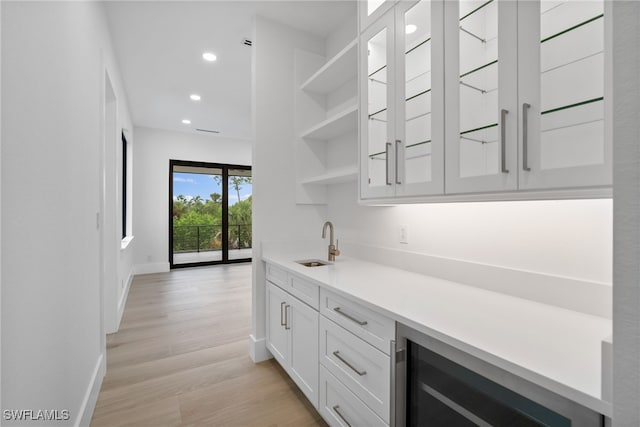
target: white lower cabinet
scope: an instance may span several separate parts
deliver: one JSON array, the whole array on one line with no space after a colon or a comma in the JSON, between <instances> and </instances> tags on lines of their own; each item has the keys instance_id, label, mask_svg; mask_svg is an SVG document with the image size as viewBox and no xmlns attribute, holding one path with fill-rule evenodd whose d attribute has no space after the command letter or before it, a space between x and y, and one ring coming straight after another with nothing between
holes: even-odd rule
<instances>
[{"instance_id":1,"label":"white lower cabinet","mask_svg":"<svg viewBox=\"0 0 640 427\"><path fill-rule=\"evenodd\" d=\"M320 412L331 426L368 426L391 425L391 344L395 337L395 322L355 301L322 288L320 294L320 359L321 371Z\"/></svg>"},{"instance_id":2,"label":"white lower cabinet","mask_svg":"<svg viewBox=\"0 0 640 427\"><path fill-rule=\"evenodd\" d=\"M266 334L267 348L314 406L331 426L354 427L361 426L366 427L389 426L391 418L391 344L395 337L395 322L349 298L320 288L313 282L267 263L266 302Z\"/></svg>"},{"instance_id":3,"label":"white lower cabinet","mask_svg":"<svg viewBox=\"0 0 640 427\"><path fill-rule=\"evenodd\" d=\"M290 340L289 349L290 363L289 365L291 377L301 389L317 409L318 401L318 326L319 316L318 312L291 296L289 302L290 302L289 323L290 327L289 334Z\"/></svg>"},{"instance_id":4,"label":"white lower cabinet","mask_svg":"<svg viewBox=\"0 0 640 427\"><path fill-rule=\"evenodd\" d=\"M320 320L320 362L333 374L337 377L351 390L370 408L386 422L389 422L390 410L390 357L321 315Z\"/></svg>"},{"instance_id":5,"label":"white lower cabinet","mask_svg":"<svg viewBox=\"0 0 640 427\"><path fill-rule=\"evenodd\" d=\"M320 366L320 401L319 410L324 419L332 426L349 427L384 427L388 425L379 417L323 366Z\"/></svg>"},{"instance_id":6,"label":"white lower cabinet","mask_svg":"<svg viewBox=\"0 0 640 427\"><path fill-rule=\"evenodd\" d=\"M318 406L318 324L319 316L318 312L272 283L267 282L267 329L266 333L267 347L275 358L287 372L316 409Z\"/></svg>"}]
</instances>

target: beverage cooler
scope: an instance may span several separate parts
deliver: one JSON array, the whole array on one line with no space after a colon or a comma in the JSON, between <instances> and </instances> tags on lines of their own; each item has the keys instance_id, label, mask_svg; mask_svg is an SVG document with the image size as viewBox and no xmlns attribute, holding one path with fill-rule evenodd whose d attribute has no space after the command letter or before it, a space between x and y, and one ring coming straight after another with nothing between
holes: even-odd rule
<instances>
[{"instance_id":1,"label":"beverage cooler","mask_svg":"<svg viewBox=\"0 0 640 427\"><path fill-rule=\"evenodd\" d=\"M397 427L469 427L473 426L536 427L540 426L557 427L600 427L604 425L604 417L593 411L517 376L439 341L398 323L396 346L399 351L396 363L395 382L395 419Z\"/></svg>"}]
</instances>

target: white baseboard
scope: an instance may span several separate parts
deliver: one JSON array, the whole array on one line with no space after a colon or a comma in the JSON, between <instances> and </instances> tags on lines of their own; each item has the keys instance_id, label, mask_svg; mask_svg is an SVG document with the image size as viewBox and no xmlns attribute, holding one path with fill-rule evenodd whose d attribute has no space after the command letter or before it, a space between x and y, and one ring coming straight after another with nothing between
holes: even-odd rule
<instances>
[{"instance_id":1,"label":"white baseboard","mask_svg":"<svg viewBox=\"0 0 640 427\"><path fill-rule=\"evenodd\" d=\"M106 370L104 354L100 354L98 359L90 382L78 414L80 415L76 420L74 427L89 427L90 425L101 387Z\"/></svg>"},{"instance_id":2,"label":"white baseboard","mask_svg":"<svg viewBox=\"0 0 640 427\"><path fill-rule=\"evenodd\" d=\"M249 340L249 348L250 356L254 363L258 363L272 358L271 354L268 350L266 346L266 338L257 339L252 335L250 335Z\"/></svg>"},{"instance_id":3,"label":"white baseboard","mask_svg":"<svg viewBox=\"0 0 640 427\"><path fill-rule=\"evenodd\" d=\"M123 316L126 303L134 275L132 270L129 275L120 300L118 306L117 320L117 324L116 331L118 330Z\"/></svg>"},{"instance_id":4,"label":"white baseboard","mask_svg":"<svg viewBox=\"0 0 640 427\"><path fill-rule=\"evenodd\" d=\"M133 271L134 275L148 274L168 272L170 271L170 264L167 262L162 262L160 263L154 263L140 264L134 265Z\"/></svg>"}]
</instances>

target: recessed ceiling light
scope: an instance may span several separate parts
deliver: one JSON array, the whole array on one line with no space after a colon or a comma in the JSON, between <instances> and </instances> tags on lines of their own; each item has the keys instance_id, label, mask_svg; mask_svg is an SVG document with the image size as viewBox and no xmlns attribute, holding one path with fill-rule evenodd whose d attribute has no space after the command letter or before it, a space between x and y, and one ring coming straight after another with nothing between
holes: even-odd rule
<instances>
[{"instance_id":1,"label":"recessed ceiling light","mask_svg":"<svg viewBox=\"0 0 640 427\"><path fill-rule=\"evenodd\" d=\"M204 60L211 62L216 61L217 57L216 55L210 52L204 52L202 56Z\"/></svg>"},{"instance_id":2,"label":"recessed ceiling light","mask_svg":"<svg viewBox=\"0 0 640 427\"><path fill-rule=\"evenodd\" d=\"M201 96L197 94L191 94L190 97L191 100L195 101L199 101L201 100Z\"/></svg>"},{"instance_id":3,"label":"recessed ceiling light","mask_svg":"<svg viewBox=\"0 0 640 427\"><path fill-rule=\"evenodd\" d=\"M182 122L183 124L187 125L191 124L191 121L188 119L183 119Z\"/></svg>"},{"instance_id":4,"label":"recessed ceiling light","mask_svg":"<svg viewBox=\"0 0 640 427\"><path fill-rule=\"evenodd\" d=\"M410 34L414 33L417 29L417 26L413 24L408 24L410 25L406 25L405 30L405 34Z\"/></svg>"}]
</instances>

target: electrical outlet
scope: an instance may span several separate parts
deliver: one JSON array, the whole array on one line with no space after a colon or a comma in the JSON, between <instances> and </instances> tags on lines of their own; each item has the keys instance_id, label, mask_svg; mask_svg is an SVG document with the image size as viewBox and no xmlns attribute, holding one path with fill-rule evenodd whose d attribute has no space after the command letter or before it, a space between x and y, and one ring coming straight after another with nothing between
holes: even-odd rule
<instances>
[{"instance_id":1,"label":"electrical outlet","mask_svg":"<svg viewBox=\"0 0 640 427\"><path fill-rule=\"evenodd\" d=\"M401 225L400 228L400 234L399 239L400 243L404 244L408 244L408 226L406 225Z\"/></svg>"}]
</instances>

